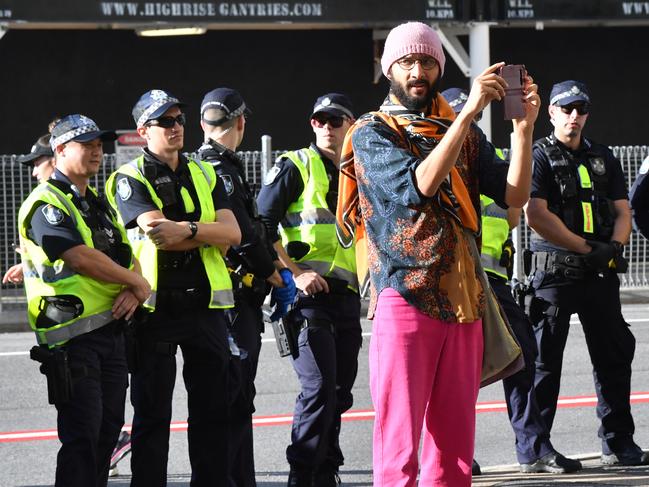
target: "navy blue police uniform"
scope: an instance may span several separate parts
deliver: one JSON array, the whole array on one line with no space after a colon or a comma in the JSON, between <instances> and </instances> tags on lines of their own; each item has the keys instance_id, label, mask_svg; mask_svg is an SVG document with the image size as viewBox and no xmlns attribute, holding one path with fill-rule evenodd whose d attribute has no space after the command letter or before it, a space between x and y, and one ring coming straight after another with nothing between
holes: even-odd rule
<instances>
[{"instance_id":1,"label":"navy blue police uniform","mask_svg":"<svg viewBox=\"0 0 649 487\"><path fill-rule=\"evenodd\" d=\"M62 445L57 458L56 485L76 487L106 486L110 456L124 422L124 407L127 385L127 369L122 320L115 320L105 326L72 338L64 345L70 365L73 385L70 401L56 405L58 411L57 430ZM119 229L112 223L111 216L112 210L105 199L88 190L84 197L61 171L55 170L49 182L66 194L72 195L71 202L79 211L92 233L94 247L125 268L129 267L131 252L127 242L122 241ZM56 261L66 251L84 243L83 239L70 216L58 209L41 204L32 214L28 234L43 250L51 262ZM47 323L38 323L39 327L46 327Z\"/></svg>"},{"instance_id":2,"label":"navy blue police uniform","mask_svg":"<svg viewBox=\"0 0 649 487\"><path fill-rule=\"evenodd\" d=\"M211 287L197 248L187 251L170 251L158 249L158 285L155 311L144 318L137 328L138 357L131 381L131 399L134 409L132 437L132 486L166 485L166 477L169 443L169 426L172 414L172 399L176 376L176 353L179 346L183 355L183 376L188 395L188 435L190 462L192 467L192 485L201 486L225 485L228 451L228 395L227 378L229 355L226 318L222 310L208 308ZM179 164L175 171L144 149L143 174L162 200L164 217L173 221L198 221L201 207L189 170L187 158L179 153ZM115 200L126 229L136 228L138 215L158 210L144 184L131 176L119 174L117 178L118 193ZM230 208L223 182L218 180L211 194L215 210ZM183 203L182 190L188 193L195 211L188 211Z\"/></svg>"},{"instance_id":3,"label":"navy blue police uniform","mask_svg":"<svg viewBox=\"0 0 649 487\"><path fill-rule=\"evenodd\" d=\"M636 178L630 191L630 202L633 212L633 219L637 229L645 238L649 239L649 178L646 177L649 172L649 156L644 159Z\"/></svg>"},{"instance_id":4,"label":"navy blue police uniform","mask_svg":"<svg viewBox=\"0 0 649 487\"><path fill-rule=\"evenodd\" d=\"M288 461L292 469L315 469L317 479L319 470L328 479L331 472L337 472L344 460L339 441L341 414L352 406L353 398L351 390L356 378L358 366L357 359L362 340L360 321L360 300L358 294L348 289L344 283L328 280L330 292L307 295L298 290L298 298L291 314L291 320L299 331L297 357L293 358L293 366L301 385L301 391L296 400L291 440L286 452ZM298 199L304 190L304 183L298 168L286 158L280 158L269 172L258 197L259 214L266 225L271 241L279 241L277 228L291 204ZM324 164L329 181L329 186L326 199L330 211L335 214L338 194L338 167L321 153L314 143L310 148L318 153ZM296 260L301 258L290 248L286 250L290 257Z\"/></svg>"},{"instance_id":5,"label":"navy blue police uniform","mask_svg":"<svg viewBox=\"0 0 649 487\"><path fill-rule=\"evenodd\" d=\"M623 268L621 243L611 242L616 217L613 202L627 199L625 178L620 164L608 148L582 137L579 147L572 151L552 135L535 142L533 150L534 162L531 197L546 200L549 211L558 216L570 231L586 239L593 249L589 255L570 253L533 232L531 239L531 286L535 297L529 301L528 313L535 328L538 350L535 381L538 404L547 426L551 430L557 406L564 348L567 340L571 315L577 312L583 328L593 368L593 375L598 402L597 415L601 422L598 434L602 442L602 462L636 464L647 460L633 441L634 425L629 403L631 367L635 349L635 339L622 315L617 272ZM562 105L577 102L590 103L585 86L578 82L568 81L553 86L551 104ZM600 265L591 258L602 244L615 247L618 269Z\"/></svg>"},{"instance_id":6,"label":"navy blue police uniform","mask_svg":"<svg viewBox=\"0 0 649 487\"><path fill-rule=\"evenodd\" d=\"M264 330L262 306L271 286L265 281L275 270L274 262L277 256L271 244L265 236L265 227L258 217L253 190L247 182L243 163L235 153L217 142L210 140L198 149L199 160L211 163L224 184L234 214L241 230L241 245L230 247L226 256L232 279L235 301L235 308L227 311L230 330L240 351L239 357L233 357L234 362L230 376L233 383L231 390L230 438L231 476L235 484L240 487L255 485L255 475L253 451L252 415L254 411L255 381L261 344L261 334ZM244 277L250 274L254 275L251 280Z\"/></svg>"}]
</instances>

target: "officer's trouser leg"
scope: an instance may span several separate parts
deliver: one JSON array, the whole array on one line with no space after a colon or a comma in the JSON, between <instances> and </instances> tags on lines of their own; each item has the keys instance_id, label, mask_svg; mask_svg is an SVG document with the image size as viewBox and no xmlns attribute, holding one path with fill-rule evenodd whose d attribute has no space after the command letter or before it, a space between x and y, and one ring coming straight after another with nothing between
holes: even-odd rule
<instances>
[{"instance_id":1,"label":"officer's trouser leg","mask_svg":"<svg viewBox=\"0 0 649 487\"><path fill-rule=\"evenodd\" d=\"M229 355L226 330L227 327L223 310L202 310L192 314L191 319L195 320L197 331L188 339L180 342L184 360L183 375L188 395L188 437L190 461L192 468L191 487L202 487L225 486L227 482L228 448L228 426L227 422L228 406L227 378Z\"/></svg>"},{"instance_id":2,"label":"officer's trouser leg","mask_svg":"<svg viewBox=\"0 0 649 487\"><path fill-rule=\"evenodd\" d=\"M169 439L169 430L172 412L172 398L176 375L176 357L169 352L154 348L156 344L164 339L164 329L172 327L175 322L180 326L184 324L160 312L155 312L142 327L143 333L138 338L142 341L137 370L131 377L131 400L134 410L132 435L131 466L132 474L131 487L166 486Z\"/></svg>"},{"instance_id":3,"label":"officer's trouser leg","mask_svg":"<svg viewBox=\"0 0 649 487\"><path fill-rule=\"evenodd\" d=\"M605 278L595 277L585 282L584 295L589 297L582 304L579 313L592 363L596 391L598 399L597 414L601 421L599 435L603 441L605 453L613 453L608 450L606 440L613 440L617 438L627 438L634 434L634 425L629 401L631 377L631 366L635 349L635 339L622 315L619 297L619 280L615 274L608 274Z\"/></svg>"},{"instance_id":4,"label":"officer's trouser leg","mask_svg":"<svg viewBox=\"0 0 649 487\"><path fill-rule=\"evenodd\" d=\"M335 329L337 388L336 409L332 426L330 430L328 447L325 460L326 466L335 470L345 462L339 443L341 424L341 415L352 407L353 401L352 389L357 375L358 367L358 356L362 341L362 334L360 322L360 303L357 296L348 296L342 307L342 312Z\"/></svg>"},{"instance_id":5,"label":"officer's trouser leg","mask_svg":"<svg viewBox=\"0 0 649 487\"><path fill-rule=\"evenodd\" d=\"M513 331L522 349L526 368L503 380L503 384L510 422L515 433L517 458L519 463L531 463L552 451L548 430L538 407L534 385L535 363L537 348L532 325L521 307L514 301L510 288L504 280L490 277L489 281L509 321Z\"/></svg>"},{"instance_id":6,"label":"officer's trouser leg","mask_svg":"<svg viewBox=\"0 0 649 487\"><path fill-rule=\"evenodd\" d=\"M563 354L569 331L569 323L572 311L567 304L568 300L559 300L560 294L570 292L567 287L536 288L536 297L554 305L560 306L558 316L551 316L539 313L535 316L530 317L534 327L538 351L536 362L535 381L535 386L537 402L548 431L551 431L557 407L557 402L560 388Z\"/></svg>"},{"instance_id":7,"label":"officer's trouser leg","mask_svg":"<svg viewBox=\"0 0 649 487\"><path fill-rule=\"evenodd\" d=\"M228 446L230 454L230 476L233 484L239 487L256 486L254 461L252 417L254 410L255 385L254 384L261 345L261 332L263 325L261 308L253 306L244 299L237 299L235 311L236 317L231 327L234 337L239 347L247 352L247 357L240 360L239 367L238 381L230 410L229 419L230 441Z\"/></svg>"},{"instance_id":8,"label":"officer's trouser leg","mask_svg":"<svg viewBox=\"0 0 649 487\"><path fill-rule=\"evenodd\" d=\"M72 396L68 403L58 406L58 428L59 438L62 444L57 457L56 487L72 487L105 486L107 482L108 466L110 455L124 422L124 402L127 384L127 373L124 349L123 335L115 329L115 324L107 326L71 340L66 346L71 366L79 373L79 367L85 366L87 371L74 381Z\"/></svg>"},{"instance_id":9,"label":"officer's trouser leg","mask_svg":"<svg viewBox=\"0 0 649 487\"><path fill-rule=\"evenodd\" d=\"M301 331L298 338L299 352L298 358L293 360L293 365L301 385L301 391L296 400L291 438L292 442L287 449L287 460L292 466L300 468L314 468L323 462L328 446L330 428L332 427L336 406L336 348L334 336L329 326L309 326Z\"/></svg>"}]
</instances>

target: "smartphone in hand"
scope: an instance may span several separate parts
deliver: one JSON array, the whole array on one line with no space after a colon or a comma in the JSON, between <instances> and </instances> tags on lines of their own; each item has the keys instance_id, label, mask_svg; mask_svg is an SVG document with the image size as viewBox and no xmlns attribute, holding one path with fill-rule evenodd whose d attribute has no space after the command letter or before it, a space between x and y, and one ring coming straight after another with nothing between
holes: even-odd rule
<instances>
[{"instance_id":1,"label":"smartphone in hand","mask_svg":"<svg viewBox=\"0 0 649 487\"><path fill-rule=\"evenodd\" d=\"M505 65L500 70L499 75L505 79L509 87L505 90L504 109L504 120L510 120L524 117L526 113L523 100L524 96L523 86L526 75L525 65Z\"/></svg>"}]
</instances>

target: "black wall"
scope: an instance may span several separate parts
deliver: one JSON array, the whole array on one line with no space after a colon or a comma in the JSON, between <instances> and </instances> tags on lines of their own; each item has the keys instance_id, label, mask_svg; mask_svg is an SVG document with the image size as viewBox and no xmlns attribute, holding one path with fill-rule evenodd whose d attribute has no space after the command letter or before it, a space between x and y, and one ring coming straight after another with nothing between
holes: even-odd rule
<instances>
[{"instance_id":1,"label":"black wall","mask_svg":"<svg viewBox=\"0 0 649 487\"><path fill-rule=\"evenodd\" d=\"M197 110L204 93L217 86L231 86L240 91L253 111L242 149L254 150L260 147L259 137L264 134L272 135L274 149L304 146L312 136L307 120L316 97L331 90L350 94L358 113L376 108L386 93L387 84L384 79L377 85L373 84L372 43L371 30L253 31L211 31L202 36L144 39L129 31L10 30L0 41L0 77L2 112L0 119L0 153L26 152L54 115L80 112L94 118L102 128L132 128L131 107L144 91L154 88L167 89L188 104L189 127L186 133L186 149L194 149L201 141ZM649 98L643 80L647 78L646 52L649 28L630 27L626 28L583 28L534 30L530 29L492 29L491 40L492 59L525 64L539 85L544 105L537 128L537 137L550 131L545 104L553 82L570 78L580 79L590 84L594 105L586 132L594 138L612 145L646 144L649 140L645 115L649 110ZM494 143L507 147L511 125L502 121L502 109L498 105L493 111ZM459 71L452 60L448 59L443 86L468 86L468 81Z\"/></svg>"}]
</instances>

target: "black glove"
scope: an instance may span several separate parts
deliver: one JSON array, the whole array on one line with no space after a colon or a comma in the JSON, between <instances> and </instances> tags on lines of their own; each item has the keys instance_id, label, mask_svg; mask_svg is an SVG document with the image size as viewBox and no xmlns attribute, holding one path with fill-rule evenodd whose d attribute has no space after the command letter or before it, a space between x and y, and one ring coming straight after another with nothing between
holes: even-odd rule
<instances>
[{"instance_id":1,"label":"black glove","mask_svg":"<svg viewBox=\"0 0 649 487\"><path fill-rule=\"evenodd\" d=\"M589 253L585 255L585 259L589 266L595 270L600 271L608 269L610 261L615 258L617 251L615 245L610 242L602 242L587 240L586 243L593 249Z\"/></svg>"}]
</instances>

